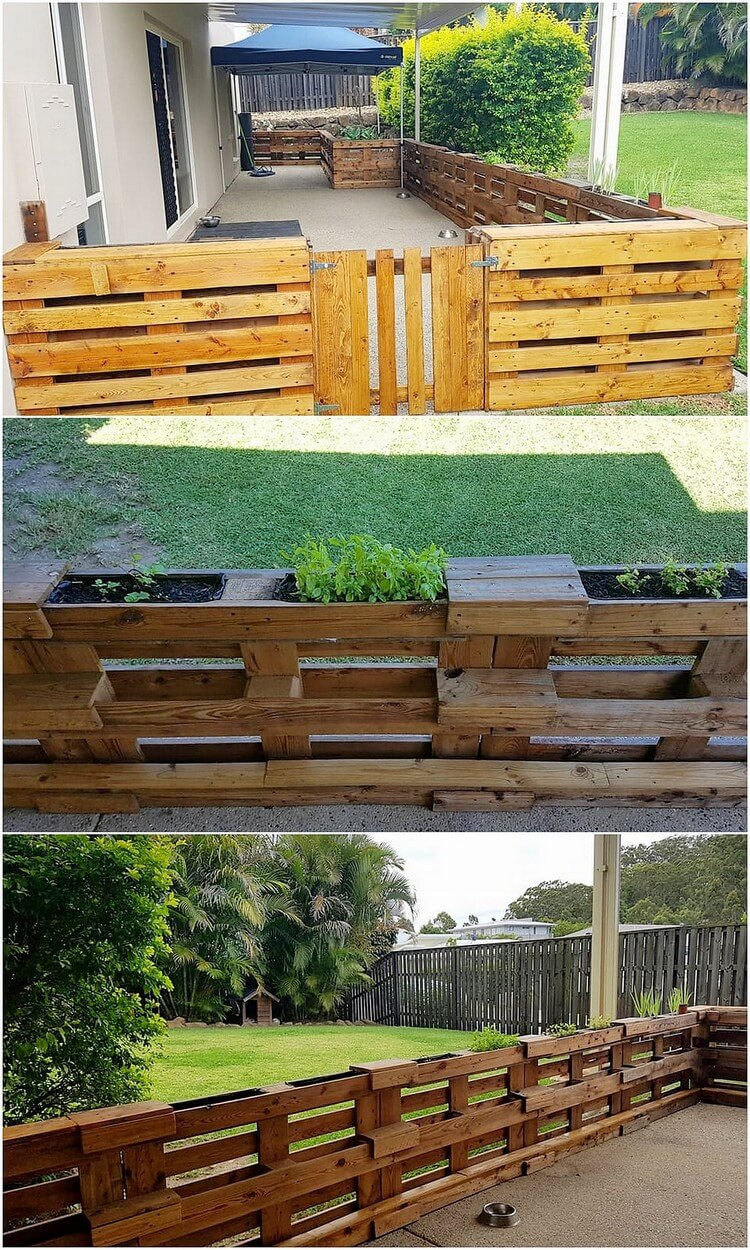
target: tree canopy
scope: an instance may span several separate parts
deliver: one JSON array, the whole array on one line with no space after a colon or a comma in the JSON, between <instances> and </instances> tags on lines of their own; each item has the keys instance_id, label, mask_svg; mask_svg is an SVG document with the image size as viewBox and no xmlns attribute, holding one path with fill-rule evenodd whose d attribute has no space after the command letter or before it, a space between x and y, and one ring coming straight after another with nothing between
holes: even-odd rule
<instances>
[{"instance_id":1,"label":"tree canopy","mask_svg":"<svg viewBox=\"0 0 750 1250\"><path fill-rule=\"evenodd\" d=\"M746 891L747 887L746 838L742 835L693 836L681 835L649 843L623 847L621 859L621 922L637 924L706 924L740 923L746 920ZM592 887L586 884L557 881L544 881L528 889L507 907L506 918L530 917L555 924L555 933L559 935L590 925L592 912Z\"/></svg>"},{"instance_id":2,"label":"tree canopy","mask_svg":"<svg viewBox=\"0 0 750 1250\"><path fill-rule=\"evenodd\" d=\"M420 928L420 933L429 934L441 934L450 932L457 927L455 919L446 911L442 910L436 915L432 921L425 924Z\"/></svg>"},{"instance_id":3,"label":"tree canopy","mask_svg":"<svg viewBox=\"0 0 750 1250\"><path fill-rule=\"evenodd\" d=\"M159 994L169 986L166 974L172 849L171 839L98 837L87 835L5 835L4 842L5 945L4 950L4 1023L5 1123L14 1123L57 1116L73 1111L137 1100L149 1096L148 1074L154 1043L163 1028L158 1015Z\"/></svg>"}]
</instances>

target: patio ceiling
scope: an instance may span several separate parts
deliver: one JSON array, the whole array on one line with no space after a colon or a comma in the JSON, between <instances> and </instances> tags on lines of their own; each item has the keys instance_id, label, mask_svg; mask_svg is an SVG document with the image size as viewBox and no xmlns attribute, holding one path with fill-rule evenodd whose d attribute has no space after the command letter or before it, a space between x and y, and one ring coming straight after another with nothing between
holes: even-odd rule
<instances>
[{"instance_id":1,"label":"patio ceiling","mask_svg":"<svg viewBox=\"0 0 750 1250\"><path fill-rule=\"evenodd\" d=\"M395 31L413 31L424 34L474 12L482 6L477 4L445 3L331 2L325 3L236 3L231 0L213 0L207 4L208 20L217 22L310 25L322 25L373 28Z\"/></svg>"}]
</instances>

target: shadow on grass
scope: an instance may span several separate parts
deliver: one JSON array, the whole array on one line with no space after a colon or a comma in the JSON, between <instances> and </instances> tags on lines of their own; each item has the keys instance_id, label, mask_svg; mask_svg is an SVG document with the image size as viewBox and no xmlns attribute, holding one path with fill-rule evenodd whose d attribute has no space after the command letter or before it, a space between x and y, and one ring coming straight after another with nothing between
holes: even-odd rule
<instances>
[{"instance_id":1,"label":"shadow on grass","mask_svg":"<svg viewBox=\"0 0 750 1250\"><path fill-rule=\"evenodd\" d=\"M661 453L507 454L448 455L440 454L385 455L332 452L91 443L88 439L106 420L34 420L6 422L11 455L53 462L65 473L82 475L98 492L128 475L134 493L122 503L112 491L112 507L121 507L123 523L137 515L147 537L171 564L186 566L275 566L280 552L310 532L319 535L364 531L400 545L442 544L451 555L474 555L570 552L577 562L655 562L670 556L683 561L744 558L745 515L739 511L701 511ZM78 559L82 553L71 546L65 558Z\"/></svg>"}]
</instances>

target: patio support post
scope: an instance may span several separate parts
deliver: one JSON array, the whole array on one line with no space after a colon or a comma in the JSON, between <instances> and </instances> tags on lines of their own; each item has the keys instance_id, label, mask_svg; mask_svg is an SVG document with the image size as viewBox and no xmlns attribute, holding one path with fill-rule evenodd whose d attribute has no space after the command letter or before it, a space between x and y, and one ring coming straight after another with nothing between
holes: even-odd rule
<instances>
[{"instance_id":1,"label":"patio support post","mask_svg":"<svg viewBox=\"0 0 750 1250\"><path fill-rule=\"evenodd\" d=\"M594 835L594 865L591 964L590 1017L603 1016L613 1020L618 1013L620 867L621 835Z\"/></svg>"},{"instance_id":2,"label":"patio support post","mask_svg":"<svg viewBox=\"0 0 750 1250\"><path fill-rule=\"evenodd\" d=\"M415 29L415 106L414 137L416 142L420 142L421 136L421 37L418 31Z\"/></svg>"},{"instance_id":3,"label":"patio support post","mask_svg":"<svg viewBox=\"0 0 750 1250\"><path fill-rule=\"evenodd\" d=\"M601 0L598 10L594 79L592 91L592 110L588 173L589 181L614 186L617 165L628 16L628 0Z\"/></svg>"},{"instance_id":4,"label":"patio support post","mask_svg":"<svg viewBox=\"0 0 750 1250\"><path fill-rule=\"evenodd\" d=\"M404 65L402 60L400 68L400 170L400 188L403 193L404 187Z\"/></svg>"}]
</instances>

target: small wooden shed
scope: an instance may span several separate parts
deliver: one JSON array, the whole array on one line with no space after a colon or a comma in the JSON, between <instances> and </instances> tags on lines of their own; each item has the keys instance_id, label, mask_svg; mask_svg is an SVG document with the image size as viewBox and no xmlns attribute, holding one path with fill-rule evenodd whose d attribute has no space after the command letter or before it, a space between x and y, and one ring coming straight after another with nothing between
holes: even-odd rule
<instances>
[{"instance_id":1,"label":"small wooden shed","mask_svg":"<svg viewBox=\"0 0 750 1250\"><path fill-rule=\"evenodd\" d=\"M268 1026L273 1024L273 1003L278 1003L279 999L263 987L258 986L253 990L248 992L241 998L241 1015L240 1022L242 1026L254 1024Z\"/></svg>"}]
</instances>

